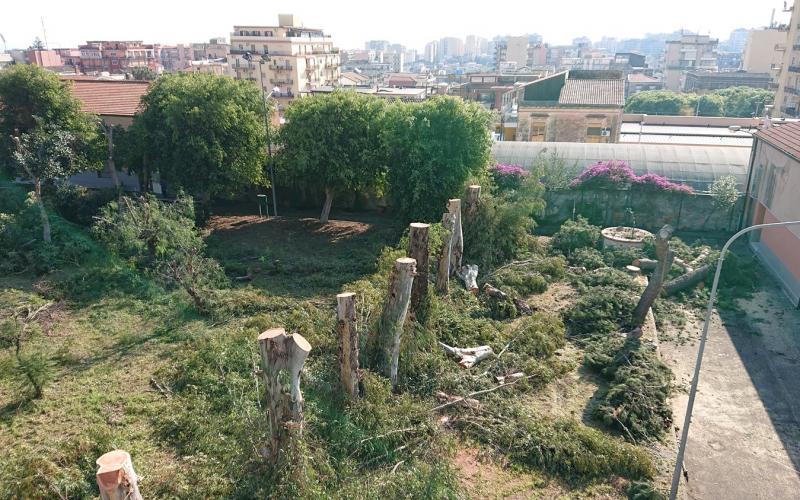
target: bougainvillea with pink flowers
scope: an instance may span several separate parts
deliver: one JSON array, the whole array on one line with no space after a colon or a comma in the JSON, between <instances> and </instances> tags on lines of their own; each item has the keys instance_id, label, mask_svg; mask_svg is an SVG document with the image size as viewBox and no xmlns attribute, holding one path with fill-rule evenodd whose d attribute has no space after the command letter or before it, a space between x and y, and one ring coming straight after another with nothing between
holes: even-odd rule
<instances>
[{"instance_id":1,"label":"bougainvillea with pink flowers","mask_svg":"<svg viewBox=\"0 0 800 500\"><path fill-rule=\"evenodd\" d=\"M569 186L575 188L580 187L623 188L636 185L657 190L688 193L693 193L693 189L688 185L671 182L664 177L650 172L639 177L626 162L622 161L609 160L588 166L582 173L571 182Z\"/></svg>"},{"instance_id":2,"label":"bougainvillea with pink flowers","mask_svg":"<svg viewBox=\"0 0 800 500\"><path fill-rule=\"evenodd\" d=\"M520 166L516 165L498 163L488 169L496 185L501 191L518 189L524 179L530 176L530 171Z\"/></svg>"}]
</instances>

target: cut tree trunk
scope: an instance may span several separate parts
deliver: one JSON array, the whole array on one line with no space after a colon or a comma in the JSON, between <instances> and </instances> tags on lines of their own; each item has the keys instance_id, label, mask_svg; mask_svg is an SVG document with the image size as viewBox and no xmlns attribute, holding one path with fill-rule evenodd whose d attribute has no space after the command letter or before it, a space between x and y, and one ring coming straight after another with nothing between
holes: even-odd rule
<instances>
[{"instance_id":1,"label":"cut tree trunk","mask_svg":"<svg viewBox=\"0 0 800 500\"><path fill-rule=\"evenodd\" d=\"M508 300L508 295L504 292L495 287L489 283L485 283L483 289L484 294L495 299L502 300Z\"/></svg>"},{"instance_id":2,"label":"cut tree trunk","mask_svg":"<svg viewBox=\"0 0 800 500\"><path fill-rule=\"evenodd\" d=\"M264 331L258 338L262 364L262 369L270 428L270 440L269 459L274 464L279 461L282 451L286 450L291 432L296 433L302 431L303 413L303 398L300 388L300 375L306 358L312 347L304 337L298 334L287 334L282 327ZM294 430L289 429L294 425Z\"/></svg>"},{"instance_id":3,"label":"cut tree trunk","mask_svg":"<svg viewBox=\"0 0 800 500\"><path fill-rule=\"evenodd\" d=\"M96 479L100 492L101 500L143 500L138 488L138 478L134 470L130 454L122 450L114 450L103 455L96 460L97 467Z\"/></svg>"},{"instance_id":4,"label":"cut tree trunk","mask_svg":"<svg viewBox=\"0 0 800 500\"><path fill-rule=\"evenodd\" d=\"M401 336L410 301L411 290L416 272L416 261L411 258L405 257L396 259L389 282L388 295L379 324L378 343L381 355L380 366L383 373L391 379L393 390L397 389L397 377Z\"/></svg>"},{"instance_id":5,"label":"cut tree trunk","mask_svg":"<svg viewBox=\"0 0 800 500\"><path fill-rule=\"evenodd\" d=\"M665 225L658 233L655 243L658 260L658 265L652 274L648 283L633 313L633 318L632 322L634 327L640 327L644 324L647 314L653 303L661 293L661 289L665 278L671 267L674 257L668 241L672 234L673 228L669 225Z\"/></svg>"},{"instance_id":6,"label":"cut tree trunk","mask_svg":"<svg viewBox=\"0 0 800 500\"><path fill-rule=\"evenodd\" d=\"M34 179L35 189L35 200L40 212L43 229L43 241L48 244L52 243L51 232L51 228L48 215L42 199L41 190L41 181L38 179Z\"/></svg>"},{"instance_id":7,"label":"cut tree trunk","mask_svg":"<svg viewBox=\"0 0 800 500\"><path fill-rule=\"evenodd\" d=\"M450 263L450 274L453 275L462 264L462 258L464 249L462 225L461 206L461 199L449 199L447 207L449 213L454 216L455 220L453 228L452 249Z\"/></svg>"},{"instance_id":8,"label":"cut tree trunk","mask_svg":"<svg viewBox=\"0 0 800 500\"><path fill-rule=\"evenodd\" d=\"M480 202L481 186L479 185L470 185L467 190L467 194L465 202L466 204L466 212L469 214L473 214L476 212Z\"/></svg>"},{"instance_id":9,"label":"cut tree trunk","mask_svg":"<svg viewBox=\"0 0 800 500\"><path fill-rule=\"evenodd\" d=\"M448 293L450 271L452 255L453 239L453 230L455 222L455 217L448 212L443 214L442 222L443 234L443 242L438 265L438 270L436 284L437 290L441 293Z\"/></svg>"},{"instance_id":10,"label":"cut tree trunk","mask_svg":"<svg viewBox=\"0 0 800 500\"><path fill-rule=\"evenodd\" d=\"M458 277L464 281L465 287L469 290L475 295L477 295L479 289L477 283L478 270L479 270L477 265L472 265L468 264L461 267L456 273Z\"/></svg>"},{"instance_id":11,"label":"cut tree trunk","mask_svg":"<svg viewBox=\"0 0 800 500\"><path fill-rule=\"evenodd\" d=\"M340 377L344 391L350 398L356 398L363 395L363 386L359 362L359 336L357 331L355 305L355 293L348 292L337 295L338 330L339 338L339 351Z\"/></svg>"},{"instance_id":12,"label":"cut tree trunk","mask_svg":"<svg viewBox=\"0 0 800 500\"><path fill-rule=\"evenodd\" d=\"M439 342L439 343L446 353L459 359L459 364L465 368L470 368L472 367L481 361L493 355L494 353L491 347L486 345L473 348L462 348L452 347L446 344Z\"/></svg>"},{"instance_id":13,"label":"cut tree trunk","mask_svg":"<svg viewBox=\"0 0 800 500\"><path fill-rule=\"evenodd\" d=\"M662 292L664 295L669 296L684 290L691 288L704 281L711 269L711 265L706 264L685 274L667 282L664 284Z\"/></svg>"},{"instance_id":14,"label":"cut tree trunk","mask_svg":"<svg viewBox=\"0 0 800 500\"><path fill-rule=\"evenodd\" d=\"M333 189L326 187L325 190L325 201L322 210L320 218L320 223L327 224L329 220L329 216L332 204L333 198Z\"/></svg>"},{"instance_id":15,"label":"cut tree trunk","mask_svg":"<svg viewBox=\"0 0 800 500\"><path fill-rule=\"evenodd\" d=\"M408 256L416 260L417 275L413 283L411 297L410 310L412 314L419 310L427 296L428 289L429 257L429 224L419 223L410 223Z\"/></svg>"}]
</instances>

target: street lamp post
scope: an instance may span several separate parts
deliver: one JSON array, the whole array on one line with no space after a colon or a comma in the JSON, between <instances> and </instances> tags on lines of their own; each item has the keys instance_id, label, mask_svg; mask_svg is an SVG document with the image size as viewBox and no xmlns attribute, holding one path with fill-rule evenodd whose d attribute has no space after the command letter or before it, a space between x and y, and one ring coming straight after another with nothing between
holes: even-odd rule
<instances>
[{"instance_id":1,"label":"street lamp post","mask_svg":"<svg viewBox=\"0 0 800 500\"><path fill-rule=\"evenodd\" d=\"M272 189L273 211L273 216L277 216L277 201L274 169L272 160L271 139L270 120L267 102L275 92L280 92L280 88L276 86L267 94L264 89L263 82L263 71L262 66L265 61L269 61L269 56L266 54L262 54L258 61L259 67L259 81L262 94L262 99L265 127L270 178ZM243 57L247 61L250 68L252 68L252 53L246 52Z\"/></svg>"},{"instance_id":2,"label":"street lamp post","mask_svg":"<svg viewBox=\"0 0 800 500\"><path fill-rule=\"evenodd\" d=\"M753 230L788 226L793 225L800 225L800 221L789 221L776 223L758 224L742 229L735 234L726 242L721 251L717 265L709 298L707 306L703 329L699 345L696 363L688 400L676 462L673 474L669 500L676 500L680 483L680 479L684 458L693 408L698 386L700 371L712 313L717 291L718 284L722 267L726 253L731 244L740 236Z\"/></svg>"}]
</instances>

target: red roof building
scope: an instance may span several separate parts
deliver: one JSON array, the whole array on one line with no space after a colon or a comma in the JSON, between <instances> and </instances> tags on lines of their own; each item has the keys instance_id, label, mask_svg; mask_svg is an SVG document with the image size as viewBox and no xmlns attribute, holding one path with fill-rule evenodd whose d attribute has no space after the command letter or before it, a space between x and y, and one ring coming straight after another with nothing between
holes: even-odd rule
<instances>
[{"instance_id":1,"label":"red roof building","mask_svg":"<svg viewBox=\"0 0 800 500\"><path fill-rule=\"evenodd\" d=\"M94 80L78 78L71 78L69 86L73 95L82 102L82 111L99 115L105 122L114 125L129 126L132 122L133 117L140 107L141 99L149 89L149 82L118 80Z\"/></svg>"}]
</instances>

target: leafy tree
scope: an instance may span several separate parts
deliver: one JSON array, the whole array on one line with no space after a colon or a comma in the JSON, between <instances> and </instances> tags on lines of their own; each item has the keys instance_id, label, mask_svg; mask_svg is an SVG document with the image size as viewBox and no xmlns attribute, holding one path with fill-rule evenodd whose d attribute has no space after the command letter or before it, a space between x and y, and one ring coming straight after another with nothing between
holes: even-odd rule
<instances>
[{"instance_id":1,"label":"leafy tree","mask_svg":"<svg viewBox=\"0 0 800 500\"><path fill-rule=\"evenodd\" d=\"M723 116L724 113L725 99L716 94L706 94L698 97L696 101L696 111L698 116Z\"/></svg>"},{"instance_id":2,"label":"leafy tree","mask_svg":"<svg viewBox=\"0 0 800 500\"><path fill-rule=\"evenodd\" d=\"M258 88L250 82L201 73L177 73L158 78L142 100L143 110L134 120L132 137L139 138L135 146L144 158L158 167L162 179L175 188L182 188L196 195L205 203L213 196L233 193L240 187L265 182L263 172L265 145L265 137L262 96Z\"/></svg>"},{"instance_id":3,"label":"leafy tree","mask_svg":"<svg viewBox=\"0 0 800 500\"><path fill-rule=\"evenodd\" d=\"M405 220L434 221L440 219L448 199L461 195L465 183L470 177L483 174L489 162L491 142L489 130L491 115L478 104L451 97L441 96L416 104L395 103L387 114L387 126L383 129L389 170L389 188L393 203Z\"/></svg>"},{"instance_id":4,"label":"leafy tree","mask_svg":"<svg viewBox=\"0 0 800 500\"><path fill-rule=\"evenodd\" d=\"M150 68L145 66L135 67L131 68L131 76L134 80L138 80L151 81L157 79L158 75L155 71Z\"/></svg>"},{"instance_id":5,"label":"leafy tree","mask_svg":"<svg viewBox=\"0 0 800 500\"><path fill-rule=\"evenodd\" d=\"M20 173L30 179L33 183L35 201L39 208L43 230L43 241L48 244L52 242L49 218L42 199L42 187L45 183L74 174L80 169L80 163L76 161L77 155L75 151L76 142L74 136L70 132L53 127L35 128L31 133L24 133L19 137L14 137L15 147L13 157Z\"/></svg>"},{"instance_id":6,"label":"leafy tree","mask_svg":"<svg viewBox=\"0 0 800 500\"><path fill-rule=\"evenodd\" d=\"M724 99L724 116L735 117L749 117L763 114L765 104L771 104L774 100L774 93L768 90L748 87L733 87L713 92Z\"/></svg>"},{"instance_id":7,"label":"leafy tree","mask_svg":"<svg viewBox=\"0 0 800 500\"><path fill-rule=\"evenodd\" d=\"M34 41L30 47L29 46L29 50L45 50L46 47L39 37L36 37Z\"/></svg>"},{"instance_id":8,"label":"leafy tree","mask_svg":"<svg viewBox=\"0 0 800 500\"><path fill-rule=\"evenodd\" d=\"M381 186L386 169L383 163L380 133L385 104L381 99L348 91L336 91L331 94L296 100L286 110L286 122L281 131L284 144L282 160L286 176L298 185L325 190L325 199L320 217L321 223L327 223L335 192L347 192Z\"/></svg>"},{"instance_id":9,"label":"leafy tree","mask_svg":"<svg viewBox=\"0 0 800 500\"><path fill-rule=\"evenodd\" d=\"M12 161L11 154L14 148L11 137L31 132L40 122L72 134L78 143L79 161L85 163L84 167L99 167L101 164L103 141L99 134L96 117L81 112L81 104L71 93L68 86L72 83L59 81L58 76L39 67L31 65L14 65L0 73L0 153L0 163L8 167Z\"/></svg>"},{"instance_id":10,"label":"leafy tree","mask_svg":"<svg viewBox=\"0 0 800 500\"><path fill-rule=\"evenodd\" d=\"M737 186L736 178L731 175L718 178L714 181L710 188L710 195L712 196L715 208L727 209L733 206L740 196Z\"/></svg>"},{"instance_id":11,"label":"leafy tree","mask_svg":"<svg viewBox=\"0 0 800 500\"><path fill-rule=\"evenodd\" d=\"M628 99L624 110L629 113L642 113L656 115L680 115L682 110L687 104L686 95L679 93L668 91L643 91L635 94Z\"/></svg>"}]
</instances>

